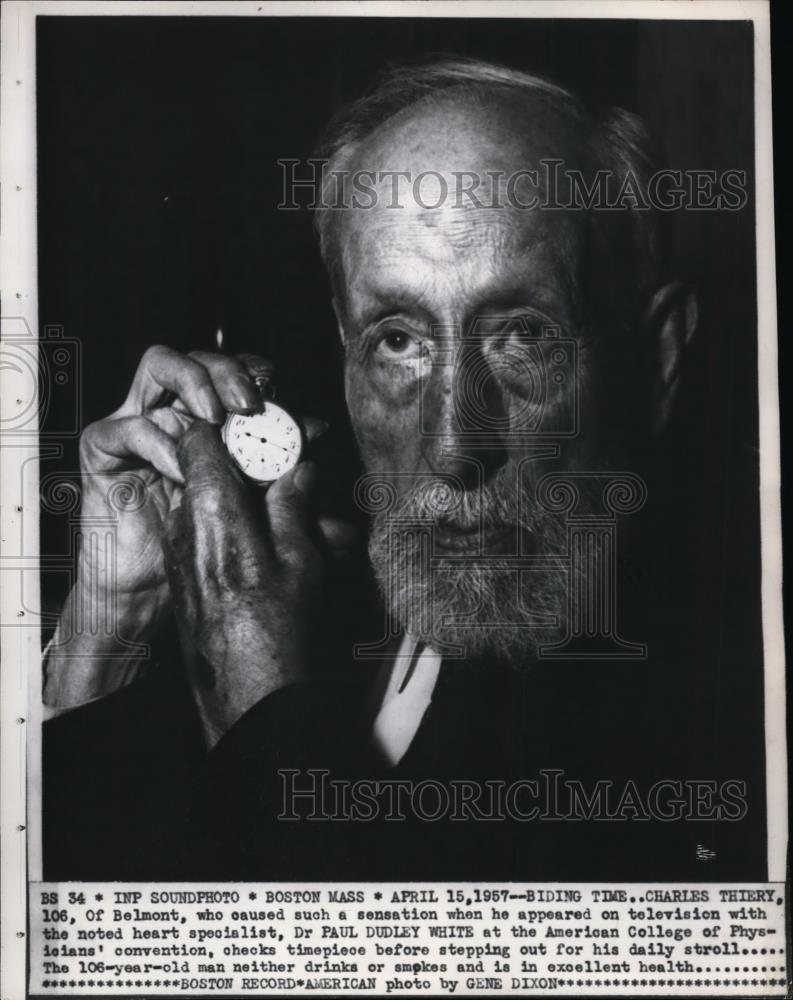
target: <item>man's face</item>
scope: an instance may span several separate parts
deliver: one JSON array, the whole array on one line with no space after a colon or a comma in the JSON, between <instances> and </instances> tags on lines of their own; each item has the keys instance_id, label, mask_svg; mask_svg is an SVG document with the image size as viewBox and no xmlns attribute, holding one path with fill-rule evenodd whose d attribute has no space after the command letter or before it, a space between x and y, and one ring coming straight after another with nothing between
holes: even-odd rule
<instances>
[{"instance_id":1,"label":"man's face","mask_svg":"<svg viewBox=\"0 0 793 1000\"><path fill-rule=\"evenodd\" d=\"M560 120L538 109L536 116L484 108L474 113L448 105L416 111L368 139L351 169L440 173L447 182L449 196L438 208L425 208L414 199L410 182L403 184L395 207L393 175L382 179L373 208L345 210L339 231L345 287L339 309L346 347L346 398L364 464L396 493L397 504L375 518L369 551L392 611L402 625L429 641L461 643L470 655L498 650L513 660L536 644L538 615L557 616L564 611L567 580L560 566L518 573L513 561L527 554L559 558L564 544L564 525L541 509L534 494L537 480L551 470L591 467L598 440L586 420L592 380L588 347L580 336L579 270L585 213L520 209L494 206L493 171L508 176L556 155L574 167L573 138ZM440 182L429 174L420 191L429 206L439 201ZM397 518L431 527L431 539L399 526ZM481 206L467 196L456 197L461 171ZM526 186L517 189L524 203L530 194Z\"/></svg>"}]
</instances>

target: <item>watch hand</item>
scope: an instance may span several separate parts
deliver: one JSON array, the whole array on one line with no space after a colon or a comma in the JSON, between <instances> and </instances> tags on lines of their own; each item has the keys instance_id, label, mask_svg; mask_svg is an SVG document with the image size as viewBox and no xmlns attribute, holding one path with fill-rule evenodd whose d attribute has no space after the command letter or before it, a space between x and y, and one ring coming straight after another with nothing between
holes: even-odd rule
<instances>
[{"instance_id":1,"label":"watch hand","mask_svg":"<svg viewBox=\"0 0 793 1000\"><path fill-rule=\"evenodd\" d=\"M280 450L284 450L285 452L289 453L289 449L271 442L264 438L258 438L254 435L249 432L243 432L248 436L257 439L262 443L266 443L274 447L280 448Z\"/></svg>"}]
</instances>

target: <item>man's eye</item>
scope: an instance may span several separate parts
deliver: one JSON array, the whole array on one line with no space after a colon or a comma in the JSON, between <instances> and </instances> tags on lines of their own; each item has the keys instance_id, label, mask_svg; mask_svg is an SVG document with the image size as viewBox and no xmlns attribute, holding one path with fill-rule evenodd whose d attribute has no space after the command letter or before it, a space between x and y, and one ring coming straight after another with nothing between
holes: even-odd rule
<instances>
[{"instance_id":1,"label":"man's eye","mask_svg":"<svg viewBox=\"0 0 793 1000\"><path fill-rule=\"evenodd\" d=\"M384 333L380 338L377 347L379 353L389 358L410 359L419 357L422 352L422 344L415 338L402 330L392 330Z\"/></svg>"}]
</instances>

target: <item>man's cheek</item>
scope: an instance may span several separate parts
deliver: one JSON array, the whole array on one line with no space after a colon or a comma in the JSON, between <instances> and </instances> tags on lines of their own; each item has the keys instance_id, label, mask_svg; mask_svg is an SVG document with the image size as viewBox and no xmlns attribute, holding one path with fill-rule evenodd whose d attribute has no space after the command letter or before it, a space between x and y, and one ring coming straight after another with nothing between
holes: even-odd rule
<instances>
[{"instance_id":1,"label":"man's cheek","mask_svg":"<svg viewBox=\"0 0 793 1000\"><path fill-rule=\"evenodd\" d=\"M410 383L396 371L392 371L390 380L384 368L376 373L376 377L356 366L347 370L346 377L346 392L349 414L364 464L368 471L398 472L415 470L420 456L420 445L418 393L415 383Z\"/></svg>"}]
</instances>

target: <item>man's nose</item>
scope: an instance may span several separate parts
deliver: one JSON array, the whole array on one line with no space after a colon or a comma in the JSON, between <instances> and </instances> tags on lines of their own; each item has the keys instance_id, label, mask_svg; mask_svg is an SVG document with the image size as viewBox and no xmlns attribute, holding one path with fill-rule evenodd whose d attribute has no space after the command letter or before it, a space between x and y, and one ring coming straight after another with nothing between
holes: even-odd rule
<instances>
[{"instance_id":1,"label":"man's nose","mask_svg":"<svg viewBox=\"0 0 793 1000\"><path fill-rule=\"evenodd\" d=\"M509 430L509 419L499 381L478 344L463 341L455 343L439 354L422 396L422 449L425 460L434 472L458 476L467 487L486 482L505 463L507 456L506 444Z\"/></svg>"}]
</instances>

